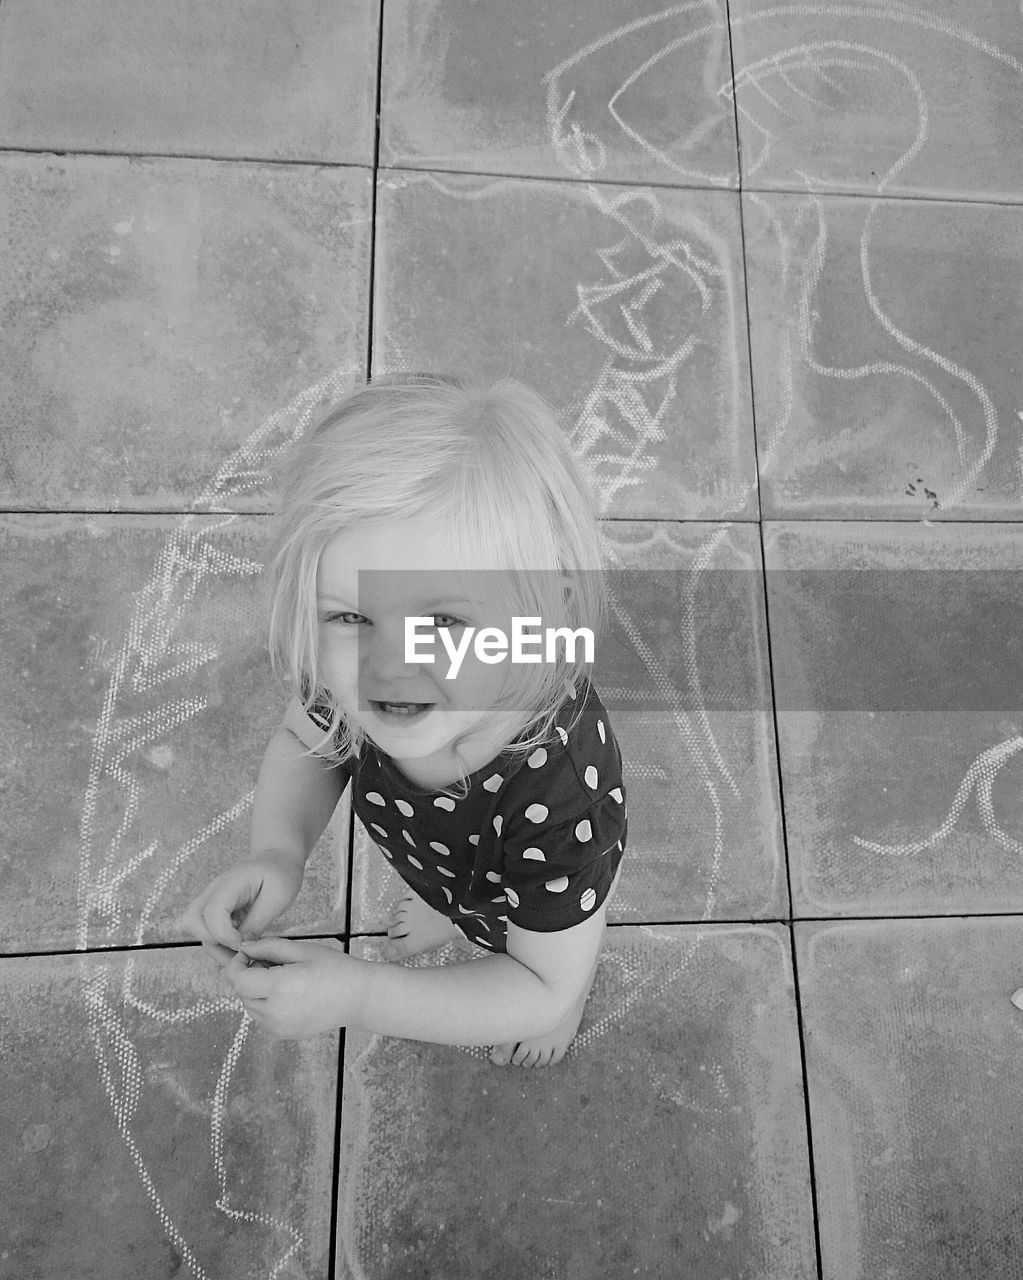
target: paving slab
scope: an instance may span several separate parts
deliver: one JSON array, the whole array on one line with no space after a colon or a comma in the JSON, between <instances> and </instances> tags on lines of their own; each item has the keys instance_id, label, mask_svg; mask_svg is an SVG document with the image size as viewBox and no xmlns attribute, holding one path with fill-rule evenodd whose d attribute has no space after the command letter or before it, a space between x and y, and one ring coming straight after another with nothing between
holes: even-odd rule
<instances>
[{"instance_id":1,"label":"paving slab","mask_svg":"<svg viewBox=\"0 0 1023 1280\"><path fill-rule=\"evenodd\" d=\"M816 1273L800 1063L788 934L780 925L612 929L578 1038L561 1064L543 1070L492 1066L484 1049L468 1050L351 1033L346 1036L337 1273L346 1280L430 1275L452 1280L533 1276L559 1280L589 1280L594 1276L698 1276L713 1280L752 1274L763 1280L810 1280ZM373 943L363 940L360 953L373 958ZM450 961L449 950L428 959Z\"/></svg>"},{"instance_id":2,"label":"paving slab","mask_svg":"<svg viewBox=\"0 0 1023 1280\"><path fill-rule=\"evenodd\" d=\"M958 914L1023 910L1023 697L1019 677L1023 651L1018 622L1023 586L1023 529L1019 525L887 523L831 524L785 522L765 525L765 561L781 774L794 913L799 916Z\"/></svg>"},{"instance_id":3,"label":"paving slab","mask_svg":"<svg viewBox=\"0 0 1023 1280\"><path fill-rule=\"evenodd\" d=\"M378 6L371 0L355 0L340 6L325 0L290 0L286 6L267 0L235 0L229 5L165 6L153 0L97 0L68 7L57 0L5 0L0 16L0 146L33 150L147 153L371 164L373 155Z\"/></svg>"},{"instance_id":4,"label":"paving slab","mask_svg":"<svg viewBox=\"0 0 1023 1280\"><path fill-rule=\"evenodd\" d=\"M167 510L218 504L233 509L267 510L265 451L271 438L279 446L298 409L312 396L335 395L363 376L368 310L371 180L368 172L173 160L7 155L0 155L0 295L7 319L0 342L0 506L27 509Z\"/></svg>"},{"instance_id":5,"label":"paving slab","mask_svg":"<svg viewBox=\"0 0 1023 1280\"><path fill-rule=\"evenodd\" d=\"M257 1028L221 990L214 966L195 947L121 955L0 959L0 1130L5 1136L5 1160L0 1182L5 1228L0 1246L0 1275L30 1279L66 1276L89 1280L136 1280L140 1276L188 1275L198 1280L235 1280L271 1274L285 1280L313 1280L326 1274L329 1246L338 1035L297 1042L277 1041Z\"/></svg>"},{"instance_id":6,"label":"paving slab","mask_svg":"<svg viewBox=\"0 0 1023 1280\"><path fill-rule=\"evenodd\" d=\"M1017 207L931 201L747 194L743 206L749 295L751 348L764 517L891 519L1019 520L1023 511L1023 479L1018 452L1023 409L1018 380L1018 334L1023 326L1023 239Z\"/></svg>"},{"instance_id":7,"label":"paving slab","mask_svg":"<svg viewBox=\"0 0 1023 1280\"><path fill-rule=\"evenodd\" d=\"M1023 1267L1023 1231L1019 1222L1018 1191L1023 1173L1016 1116L1023 1079L1023 1016L1008 999L1021 980L1021 920L1013 919L796 924L796 935L824 1280L927 1280L940 1275L975 1280L1018 1275Z\"/></svg>"},{"instance_id":8,"label":"paving slab","mask_svg":"<svg viewBox=\"0 0 1023 1280\"><path fill-rule=\"evenodd\" d=\"M397 0L385 6L381 96L381 163L385 165L698 186L738 186L734 112L724 90L730 79L729 46L724 3L679 6L639 18L626 0L585 0L568 8L533 0L513 8L474 0Z\"/></svg>"},{"instance_id":9,"label":"paving slab","mask_svg":"<svg viewBox=\"0 0 1023 1280\"><path fill-rule=\"evenodd\" d=\"M618 521L603 524L613 616L608 634L597 647L594 678L620 743L629 804L629 842L620 887L609 913L615 922L785 918L789 911L768 673L759 536L753 525L667 524ZM353 857L352 930L365 933L386 929L402 881L356 818Z\"/></svg>"},{"instance_id":10,"label":"paving slab","mask_svg":"<svg viewBox=\"0 0 1023 1280\"><path fill-rule=\"evenodd\" d=\"M735 76L732 90L737 103L744 187L924 195L971 199L1018 200L1023 193L1023 45L1017 0L997 0L982 6L963 6L955 0L930 0L926 3L880 3L870 0L812 6L778 6L771 0L732 0L730 7Z\"/></svg>"},{"instance_id":11,"label":"paving slab","mask_svg":"<svg viewBox=\"0 0 1023 1280\"><path fill-rule=\"evenodd\" d=\"M731 192L650 190L453 175L393 173L379 177L374 312L374 372L433 368L491 378L511 375L538 389L561 413L573 444L594 475L604 514L622 518L756 519L757 503L738 196Z\"/></svg>"},{"instance_id":12,"label":"paving slab","mask_svg":"<svg viewBox=\"0 0 1023 1280\"><path fill-rule=\"evenodd\" d=\"M3 607L0 611L0 698L6 710L0 757L0 801L6 838L1 844L0 951L44 950L149 943L180 937L176 917L213 876L248 853L251 793L266 744L287 702L269 669L259 575L264 523L228 517L181 519L22 515L0 520ZM343 929L346 881L331 839L324 838L310 865L302 894L283 923L319 932ZM345 811L338 816L338 831L347 834Z\"/></svg>"}]
</instances>

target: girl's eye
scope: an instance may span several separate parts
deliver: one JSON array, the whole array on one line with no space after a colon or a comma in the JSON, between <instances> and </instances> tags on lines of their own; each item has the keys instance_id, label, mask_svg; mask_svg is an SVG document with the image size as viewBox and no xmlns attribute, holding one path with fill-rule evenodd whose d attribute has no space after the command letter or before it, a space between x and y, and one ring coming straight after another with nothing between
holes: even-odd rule
<instances>
[{"instance_id":1,"label":"girl's eye","mask_svg":"<svg viewBox=\"0 0 1023 1280\"><path fill-rule=\"evenodd\" d=\"M452 629L456 627L461 627L465 625L463 621L453 615L447 614L435 614L433 617L435 626L441 629Z\"/></svg>"},{"instance_id":2,"label":"girl's eye","mask_svg":"<svg viewBox=\"0 0 1023 1280\"><path fill-rule=\"evenodd\" d=\"M361 621L366 621L365 616L353 611L341 611L328 614L324 616L325 623L340 623L344 625L354 625Z\"/></svg>"}]
</instances>

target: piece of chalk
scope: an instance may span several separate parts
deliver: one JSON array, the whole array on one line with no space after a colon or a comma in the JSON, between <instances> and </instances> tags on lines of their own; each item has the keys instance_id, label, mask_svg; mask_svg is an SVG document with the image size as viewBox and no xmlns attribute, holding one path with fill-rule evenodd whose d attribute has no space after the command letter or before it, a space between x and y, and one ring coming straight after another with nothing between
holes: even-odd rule
<instances>
[{"instance_id":1,"label":"piece of chalk","mask_svg":"<svg viewBox=\"0 0 1023 1280\"><path fill-rule=\"evenodd\" d=\"M1015 991L1011 997L1011 1001L1015 1007L1023 1011L1023 988L1022 988Z\"/></svg>"}]
</instances>

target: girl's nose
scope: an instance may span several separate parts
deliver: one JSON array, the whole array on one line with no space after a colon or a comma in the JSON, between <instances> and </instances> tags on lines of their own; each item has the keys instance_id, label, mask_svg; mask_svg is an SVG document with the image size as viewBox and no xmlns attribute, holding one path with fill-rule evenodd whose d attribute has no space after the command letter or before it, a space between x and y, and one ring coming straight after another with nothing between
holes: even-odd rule
<instances>
[{"instance_id":1,"label":"girl's nose","mask_svg":"<svg viewBox=\"0 0 1023 1280\"><path fill-rule=\"evenodd\" d=\"M396 627L380 624L374 625L368 638L362 641L363 649L360 662L375 676L382 679L416 675L420 670L419 662L406 662L405 647L404 622L400 625Z\"/></svg>"}]
</instances>

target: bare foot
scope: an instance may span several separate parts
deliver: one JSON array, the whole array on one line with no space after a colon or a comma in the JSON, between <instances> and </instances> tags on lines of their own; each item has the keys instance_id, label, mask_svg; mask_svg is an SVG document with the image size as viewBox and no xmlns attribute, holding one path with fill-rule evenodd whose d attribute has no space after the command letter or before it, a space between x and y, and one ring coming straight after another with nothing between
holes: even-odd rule
<instances>
[{"instance_id":1,"label":"bare foot","mask_svg":"<svg viewBox=\"0 0 1023 1280\"><path fill-rule=\"evenodd\" d=\"M395 961L415 955L439 946L448 941L464 939L464 935L450 919L433 909L415 893L410 890L396 900L388 933L388 941L384 946L383 954L386 961Z\"/></svg>"},{"instance_id":2,"label":"bare foot","mask_svg":"<svg viewBox=\"0 0 1023 1280\"><path fill-rule=\"evenodd\" d=\"M496 1065L512 1064L527 1067L546 1067L560 1062L575 1037L595 976L597 965L596 960L584 991L561 1023L549 1033L525 1040L493 1046L490 1059Z\"/></svg>"}]
</instances>

